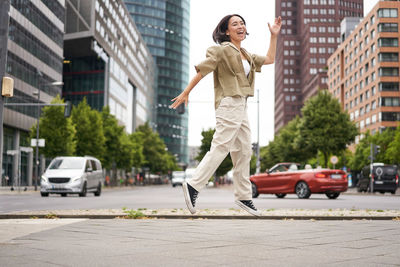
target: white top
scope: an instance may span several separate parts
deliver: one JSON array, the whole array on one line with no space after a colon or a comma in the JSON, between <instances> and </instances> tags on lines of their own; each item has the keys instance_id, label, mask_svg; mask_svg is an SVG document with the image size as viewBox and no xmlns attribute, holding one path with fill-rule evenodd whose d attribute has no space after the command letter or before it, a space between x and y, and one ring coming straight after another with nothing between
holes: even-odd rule
<instances>
[{"instance_id":1,"label":"white top","mask_svg":"<svg viewBox=\"0 0 400 267\"><path fill-rule=\"evenodd\" d=\"M247 77L250 71L250 66L249 62L245 59L242 59L242 61L244 69L246 75Z\"/></svg>"}]
</instances>

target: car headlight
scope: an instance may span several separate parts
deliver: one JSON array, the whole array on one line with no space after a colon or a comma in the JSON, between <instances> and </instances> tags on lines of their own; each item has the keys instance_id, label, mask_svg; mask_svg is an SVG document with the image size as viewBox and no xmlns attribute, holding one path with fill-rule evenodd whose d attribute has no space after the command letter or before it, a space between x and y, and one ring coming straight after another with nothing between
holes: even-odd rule
<instances>
[{"instance_id":1,"label":"car headlight","mask_svg":"<svg viewBox=\"0 0 400 267\"><path fill-rule=\"evenodd\" d=\"M41 177L41 182L43 183L47 183L48 181L47 177L43 175Z\"/></svg>"},{"instance_id":2,"label":"car headlight","mask_svg":"<svg viewBox=\"0 0 400 267\"><path fill-rule=\"evenodd\" d=\"M82 178L83 177L78 176L80 177L76 177L72 179L72 182L81 182Z\"/></svg>"}]
</instances>

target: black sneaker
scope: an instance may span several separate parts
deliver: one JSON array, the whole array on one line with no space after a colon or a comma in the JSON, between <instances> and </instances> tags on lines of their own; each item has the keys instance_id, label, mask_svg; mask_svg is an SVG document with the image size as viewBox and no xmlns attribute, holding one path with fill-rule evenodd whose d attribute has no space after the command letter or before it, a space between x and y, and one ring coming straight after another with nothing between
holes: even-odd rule
<instances>
[{"instance_id":1,"label":"black sneaker","mask_svg":"<svg viewBox=\"0 0 400 267\"><path fill-rule=\"evenodd\" d=\"M254 205L252 200L235 200L235 202L237 205L251 214L255 216L261 216L261 212L256 209Z\"/></svg>"},{"instance_id":2,"label":"black sneaker","mask_svg":"<svg viewBox=\"0 0 400 267\"><path fill-rule=\"evenodd\" d=\"M185 181L184 181L182 185L184 195L187 207L188 207L189 210L193 215L196 211L194 207L195 207L195 202L197 198L198 194L198 191Z\"/></svg>"}]
</instances>

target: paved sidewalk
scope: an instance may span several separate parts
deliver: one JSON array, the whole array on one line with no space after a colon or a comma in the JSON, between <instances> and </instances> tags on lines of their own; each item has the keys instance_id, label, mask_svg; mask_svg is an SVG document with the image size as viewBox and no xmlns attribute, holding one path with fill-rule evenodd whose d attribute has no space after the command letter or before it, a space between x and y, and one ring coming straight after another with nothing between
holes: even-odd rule
<instances>
[{"instance_id":1,"label":"paved sidewalk","mask_svg":"<svg viewBox=\"0 0 400 267\"><path fill-rule=\"evenodd\" d=\"M8 232L7 238L2 235L0 246L0 266L130 266L308 266L400 266L400 221L370 221L366 220L348 221L247 220L127 220L123 219L105 220L0 220L0 233Z\"/></svg>"}]
</instances>

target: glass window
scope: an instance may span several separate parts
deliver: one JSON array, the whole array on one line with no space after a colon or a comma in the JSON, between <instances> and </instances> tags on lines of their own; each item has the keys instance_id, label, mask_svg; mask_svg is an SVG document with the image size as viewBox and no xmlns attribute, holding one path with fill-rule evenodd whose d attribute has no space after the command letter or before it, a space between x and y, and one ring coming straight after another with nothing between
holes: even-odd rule
<instances>
[{"instance_id":1,"label":"glass window","mask_svg":"<svg viewBox=\"0 0 400 267\"><path fill-rule=\"evenodd\" d=\"M379 90L382 91L399 91L399 82L383 82L379 83Z\"/></svg>"},{"instance_id":2,"label":"glass window","mask_svg":"<svg viewBox=\"0 0 400 267\"><path fill-rule=\"evenodd\" d=\"M381 32L398 32L398 24L396 23L379 23L378 26L378 31Z\"/></svg>"},{"instance_id":3,"label":"glass window","mask_svg":"<svg viewBox=\"0 0 400 267\"><path fill-rule=\"evenodd\" d=\"M378 10L378 17L382 18L387 17L397 18L398 14L398 10L397 9L387 8L382 8Z\"/></svg>"},{"instance_id":4,"label":"glass window","mask_svg":"<svg viewBox=\"0 0 400 267\"><path fill-rule=\"evenodd\" d=\"M380 68L379 69L379 76L398 76L399 74L399 68L395 67L382 67Z\"/></svg>"},{"instance_id":5,"label":"glass window","mask_svg":"<svg viewBox=\"0 0 400 267\"><path fill-rule=\"evenodd\" d=\"M379 53L378 56L379 62L398 62L399 60L398 53Z\"/></svg>"}]
</instances>

